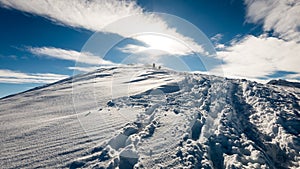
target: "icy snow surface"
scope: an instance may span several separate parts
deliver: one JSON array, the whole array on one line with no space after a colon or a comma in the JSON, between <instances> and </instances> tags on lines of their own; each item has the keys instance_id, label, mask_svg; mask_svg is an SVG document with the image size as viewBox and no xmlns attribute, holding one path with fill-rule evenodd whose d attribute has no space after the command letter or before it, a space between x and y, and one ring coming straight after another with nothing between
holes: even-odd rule
<instances>
[{"instance_id":1,"label":"icy snow surface","mask_svg":"<svg viewBox=\"0 0 300 169\"><path fill-rule=\"evenodd\" d=\"M102 69L63 80L22 93L0 99L0 121L1 145L0 168L117 168L121 169L130 168L300 168L300 120L299 109L300 89L261 84L244 80L236 80L202 74L181 73L165 69L159 70L144 66L122 66Z\"/></svg>"}]
</instances>

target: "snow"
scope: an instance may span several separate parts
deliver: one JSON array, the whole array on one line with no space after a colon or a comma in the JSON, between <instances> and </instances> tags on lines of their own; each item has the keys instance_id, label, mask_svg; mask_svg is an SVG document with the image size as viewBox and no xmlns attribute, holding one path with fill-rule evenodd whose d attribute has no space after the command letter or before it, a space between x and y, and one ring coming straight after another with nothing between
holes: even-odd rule
<instances>
[{"instance_id":1,"label":"snow","mask_svg":"<svg viewBox=\"0 0 300 169\"><path fill-rule=\"evenodd\" d=\"M4 168L35 168L39 167L48 168L138 168L300 168L300 145L299 88L280 86L269 84L262 84L245 80L231 79L209 75L194 73L177 72L166 69L157 70L146 66L129 66L124 66L103 68L89 73L75 76L61 81L8 97L0 99L0 118L1 148L0 166Z\"/></svg>"}]
</instances>

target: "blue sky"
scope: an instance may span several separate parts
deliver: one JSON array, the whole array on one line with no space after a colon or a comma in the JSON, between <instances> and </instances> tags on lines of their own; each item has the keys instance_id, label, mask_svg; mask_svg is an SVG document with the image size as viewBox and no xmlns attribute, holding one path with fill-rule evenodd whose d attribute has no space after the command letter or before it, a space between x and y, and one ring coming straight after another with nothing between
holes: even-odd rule
<instances>
[{"instance_id":1,"label":"blue sky","mask_svg":"<svg viewBox=\"0 0 300 169\"><path fill-rule=\"evenodd\" d=\"M174 69L186 71L203 71L208 73L237 78L245 78L260 81L266 81L273 78L281 78L296 81L300 81L300 70L298 65L300 60L300 18L300 2L288 0L269 0L263 1L241 0L202 0L198 1L188 0L177 0L105 1L86 1L80 0L68 1L0 0L0 35L0 97L15 93L71 76L75 72L83 72L108 65L124 63L150 63L154 62Z\"/></svg>"}]
</instances>

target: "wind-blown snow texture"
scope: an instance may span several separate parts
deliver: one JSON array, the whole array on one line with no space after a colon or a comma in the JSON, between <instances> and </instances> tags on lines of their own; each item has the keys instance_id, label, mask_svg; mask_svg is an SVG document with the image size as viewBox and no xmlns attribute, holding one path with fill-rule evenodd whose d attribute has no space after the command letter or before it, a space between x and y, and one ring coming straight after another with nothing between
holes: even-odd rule
<instances>
[{"instance_id":1,"label":"wind-blown snow texture","mask_svg":"<svg viewBox=\"0 0 300 169\"><path fill-rule=\"evenodd\" d=\"M0 100L0 121L1 147L0 168L114 168L219 168L300 168L300 141L299 88L294 88L260 84L244 80L235 80L206 75L186 73L180 73L169 70L156 70L148 67L136 66L122 66L124 67L100 69L96 71L66 79L56 83L34 89L27 92L4 98Z\"/></svg>"}]
</instances>

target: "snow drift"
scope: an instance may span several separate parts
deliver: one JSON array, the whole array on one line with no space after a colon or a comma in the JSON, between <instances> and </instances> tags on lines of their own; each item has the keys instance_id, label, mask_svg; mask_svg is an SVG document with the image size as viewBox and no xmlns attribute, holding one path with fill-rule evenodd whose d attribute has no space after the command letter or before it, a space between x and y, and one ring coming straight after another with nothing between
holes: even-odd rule
<instances>
[{"instance_id":1,"label":"snow drift","mask_svg":"<svg viewBox=\"0 0 300 169\"><path fill-rule=\"evenodd\" d=\"M0 99L1 148L0 167L5 168L116 168L122 169L127 168L300 168L300 141L299 88L262 84L245 80L238 80L206 75L177 72L165 69L159 70L141 66L124 66L101 69L85 74L79 75L48 85L33 89L29 91Z\"/></svg>"}]
</instances>

